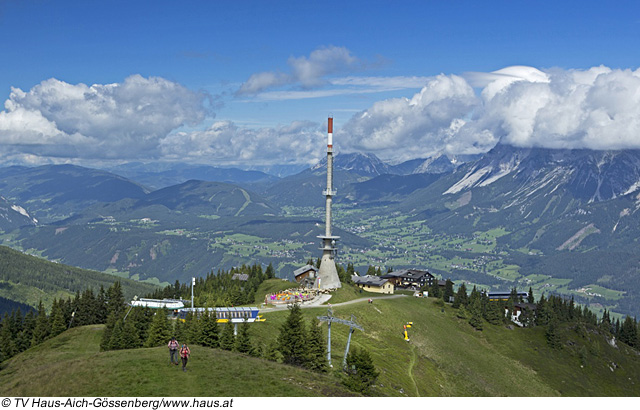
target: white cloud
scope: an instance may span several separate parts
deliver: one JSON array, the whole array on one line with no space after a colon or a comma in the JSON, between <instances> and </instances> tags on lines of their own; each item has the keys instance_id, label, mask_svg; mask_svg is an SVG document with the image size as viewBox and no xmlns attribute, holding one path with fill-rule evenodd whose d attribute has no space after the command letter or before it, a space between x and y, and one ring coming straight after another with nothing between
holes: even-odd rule
<instances>
[{"instance_id":1,"label":"white cloud","mask_svg":"<svg viewBox=\"0 0 640 410\"><path fill-rule=\"evenodd\" d=\"M502 90L484 104L484 112L478 121L483 127L490 130L508 144L525 147L611 149L640 148L640 71L610 69L601 66L585 70L550 70L548 83L522 81L511 85Z\"/></svg>"},{"instance_id":2,"label":"white cloud","mask_svg":"<svg viewBox=\"0 0 640 410\"><path fill-rule=\"evenodd\" d=\"M372 152L383 158L397 161L428 156L444 150L452 138L461 135L460 130L466 123L465 119L479 102L472 88L462 77L441 75L431 78L423 88L411 98L398 98L377 102L369 109L352 117L338 133L335 140L337 145L343 144L345 151L361 151ZM478 141L466 141L470 147ZM467 138L474 139L474 135L467 135ZM488 143L495 144L495 140Z\"/></svg>"},{"instance_id":3,"label":"white cloud","mask_svg":"<svg viewBox=\"0 0 640 410\"><path fill-rule=\"evenodd\" d=\"M373 153L385 160L400 161L442 153L455 154L486 152L499 141L523 147L613 149L640 148L640 71L613 69L603 66L582 70L549 69L544 71L530 67L510 67L490 73L468 73L464 77L444 74L432 77L326 77L331 73L354 62L345 50L324 49L306 58L294 59L292 73L300 83L312 84L316 81L327 81L327 88L311 90L269 91L261 94L272 99L298 99L395 89L420 85L420 91L408 98L394 98L376 102L367 109L354 114L344 125L336 128L334 141L338 152L359 151ZM70 84L53 79L44 81L27 91L13 89L0 114L0 155L6 160L38 162L40 157L64 161L72 159L168 159L219 164L244 164L311 163L322 157L326 129L316 123L301 121L278 127L246 128L229 121L217 121L205 130L184 131L185 124L196 128L206 118L205 95L191 91L176 83L160 78L144 78L135 74L118 84L98 85ZM256 80L256 89L283 79L276 77ZM334 53L341 63L331 64L327 62Z\"/></svg>"},{"instance_id":4,"label":"white cloud","mask_svg":"<svg viewBox=\"0 0 640 410\"><path fill-rule=\"evenodd\" d=\"M313 164L319 160L326 137L318 124L304 121L294 122L290 125L273 128L250 129L239 127L231 121L219 121L214 123L206 130L187 133L181 132L170 135L161 141L160 148L163 158L170 159L188 160L196 162L212 162L219 165L262 164L306 163Z\"/></svg>"},{"instance_id":5,"label":"white cloud","mask_svg":"<svg viewBox=\"0 0 640 410\"><path fill-rule=\"evenodd\" d=\"M295 84L305 88L317 87L326 83L326 76L352 70L358 66L359 60L351 54L349 50L344 47L329 46L316 49L307 57L290 57L287 62L290 73L285 73L268 71L254 74L238 89L238 95L255 95L268 89L288 84Z\"/></svg>"},{"instance_id":6,"label":"white cloud","mask_svg":"<svg viewBox=\"0 0 640 410\"><path fill-rule=\"evenodd\" d=\"M524 147L608 149L640 148L640 71L613 69L601 66L585 70L571 70L553 69L542 71L532 67L515 66L489 73L466 73L464 79L454 75L433 77L423 89L411 98L391 99L375 103L372 107L353 117L338 133L337 142L342 138L348 150L372 152L387 160L399 161L441 153L457 154L485 152L499 142ZM478 87L479 94L472 93L471 86Z\"/></svg>"},{"instance_id":7,"label":"white cloud","mask_svg":"<svg viewBox=\"0 0 640 410\"><path fill-rule=\"evenodd\" d=\"M0 148L5 152L19 151L31 154L57 156L107 158L135 158L139 156L154 157L160 139L182 125L200 123L207 113L203 105L206 95L193 92L176 83L158 77L144 78L137 74L125 79L122 83L103 85L70 84L54 79L45 80L27 92L14 88L5 104L5 110L0 113Z\"/></svg>"}]
</instances>

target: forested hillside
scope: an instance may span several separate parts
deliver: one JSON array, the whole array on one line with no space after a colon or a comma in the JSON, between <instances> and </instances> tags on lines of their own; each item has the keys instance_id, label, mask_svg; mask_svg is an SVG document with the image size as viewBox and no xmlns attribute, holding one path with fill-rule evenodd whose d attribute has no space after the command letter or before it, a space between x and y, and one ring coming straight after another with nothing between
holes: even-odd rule
<instances>
[{"instance_id":1,"label":"forested hillside","mask_svg":"<svg viewBox=\"0 0 640 410\"><path fill-rule=\"evenodd\" d=\"M131 298L135 295L145 295L154 291L156 286L149 284L121 278L102 273L50 262L0 245L0 296L36 307L41 299L46 306L50 306L54 297L64 297L91 288L97 291L101 286L107 288L117 281L121 282L125 298Z\"/></svg>"}]
</instances>

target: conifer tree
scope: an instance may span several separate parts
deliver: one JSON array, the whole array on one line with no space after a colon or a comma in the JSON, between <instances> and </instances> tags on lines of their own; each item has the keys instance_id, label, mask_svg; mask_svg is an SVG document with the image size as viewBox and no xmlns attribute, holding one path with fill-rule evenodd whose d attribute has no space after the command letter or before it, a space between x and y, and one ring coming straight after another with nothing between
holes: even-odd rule
<instances>
[{"instance_id":1,"label":"conifer tree","mask_svg":"<svg viewBox=\"0 0 640 410\"><path fill-rule=\"evenodd\" d=\"M124 297L120 281L116 281L112 286L108 288L106 295L107 305L107 314L115 313L119 315L124 313L125 305Z\"/></svg>"},{"instance_id":2,"label":"conifer tree","mask_svg":"<svg viewBox=\"0 0 640 410\"><path fill-rule=\"evenodd\" d=\"M453 286L453 282L449 279L448 278L445 282L445 288L443 294L443 300L446 302L450 302L450 298L454 296Z\"/></svg>"},{"instance_id":3,"label":"conifer tree","mask_svg":"<svg viewBox=\"0 0 640 410\"><path fill-rule=\"evenodd\" d=\"M558 328L558 323L557 319L553 319L548 323L545 335L546 339L549 346L555 349L562 349L562 340Z\"/></svg>"},{"instance_id":4,"label":"conifer tree","mask_svg":"<svg viewBox=\"0 0 640 410\"><path fill-rule=\"evenodd\" d=\"M503 321L504 317L503 310L501 307L499 302L495 301L493 302L488 302L484 317L489 323L495 325L499 324Z\"/></svg>"},{"instance_id":5,"label":"conifer tree","mask_svg":"<svg viewBox=\"0 0 640 410\"><path fill-rule=\"evenodd\" d=\"M108 317L105 326L105 328L103 332L101 341L100 345L100 349L103 351L111 350L111 339L112 335L116 322L120 320L119 316L115 313L111 313Z\"/></svg>"},{"instance_id":6,"label":"conifer tree","mask_svg":"<svg viewBox=\"0 0 640 410\"><path fill-rule=\"evenodd\" d=\"M429 292L430 296L436 298L440 298L442 293L440 289L439 283L438 279L434 279L431 286L430 287Z\"/></svg>"},{"instance_id":7,"label":"conifer tree","mask_svg":"<svg viewBox=\"0 0 640 410\"><path fill-rule=\"evenodd\" d=\"M311 370L321 372L326 372L328 369L328 364L326 352L326 342L323 335L322 329L317 318L314 317L310 323L308 343L307 345L308 349L308 361L306 367Z\"/></svg>"},{"instance_id":8,"label":"conifer tree","mask_svg":"<svg viewBox=\"0 0 640 410\"><path fill-rule=\"evenodd\" d=\"M138 347L142 347L144 342L147 340L148 336L149 329L152 322L154 313L152 309L146 307L144 308L136 307L131 311L126 320L126 321L131 323L135 329L136 334L138 342Z\"/></svg>"},{"instance_id":9,"label":"conifer tree","mask_svg":"<svg viewBox=\"0 0 640 410\"><path fill-rule=\"evenodd\" d=\"M637 335L637 328L636 323L634 319L627 315L622 323L620 328L619 339L622 343L623 342L632 347L636 347Z\"/></svg>"},{"instance_id":10,"label":"conifer tree","mask_svg":"<svg viewBox=\"0 0 640 410\"><path fill-rule=\"evenodd\" d=\"M551 310L549 304L545 298L544 294L541 296L537 305L537 309L535 323L539 326L543 326L548 324L552 317Z\"/></svg>"},{"instance_id":11,"label":"conifer tree","mask_svg":"<svg viewBox=\"0 0 640 410\"><path fill-rule=\"evenodd\" d=\"M123 335L123 324L121 320L117 320L114 325L111 334L110 340L108 346L108 350L120 350L125 348L125 343Z\"/></svg>"},{"instance_id":12,"label":"conifer tree","mask_svg":"<svg viewBox=\"0 0 640 410\"><path fill-rule=\"evenodd\" d=\"M33 335L31 345L34 346L42 342L50 337L51 328L50 321L47 315L42 301L40 301L38 307L38 315L36 319L35 327L33 331Z\"/></svg>"},{"instance_id":13,"label":"conifer tree","mask_svg":"<svg viewBox=\"0 0 640 410\"><path fill-rule=\"evenodd\" d=\"M96 323L101 323L99 324L105 323L108 315L107 306L107 299L106 292L103 285L101 285L98 293L96 297Z\"/></svg>"},{"instance_id":14,"label":"conifer tree","mask_svg":"<svg viewBox=\"0 0 640 410\"><path fill-rule=\"evenodd\" d=\"M532 289L530 286L527 298L527 303L533 304L535 301Z\"/></svg>"},{"instance_id":15,"label":"conifer tree","mask_svg":"<svg viewBox=\"0 0 640 410\"><path fill-rule=\"evenodd\" d=\"M275 270L273 267L272 263L270 263L267 268L265 273L268 279L271 279L276 277Z\"/></svg>"},{"instance_id":16,"label":"conifer tree","mask_svg":"<svg viewBox=\"0 0 640 410\"><path fill-rule=\"evenodd\" d=\"M146 347L152 347L161 346L167 343L171 337L171 331L167 317L167 313L166 309L158 309L156 312L150 327L148 335L144 345Z\"/></svg>"},{"instance_id":17,"label":"conifer tree","mask_svg":"<svg viewBox=\"0 0 640 410\"><path fill-rule=\"evenodd\" d=\"M200 319L200 336L199 343L203 346L214 348L218 348L220 344L219 328L215 311L211 312L205 311Z\"/></svg>"},{"instance_id":18,"label":"conifer tree","mask_svg":"<svg viewBox=\"0 0 640 410\"><path fill-rule=\"evenodd\" d=\"M189 313L186 318L185 323L186 327L187 339L193 344L201 344L201 339L202 335L201 328L202 321L193 314Z\"/></svg>"},{"instance_id":19,"label":"conifer tree","mask_svg":"<svg viewBox=\"0 0 640 410\"><path fill-rule=\"evenodd\" d=\"M277 340L273 340L267 344L263 346L262 358L268 360L276 362L282 362L282 356L278 349L278 345Z\"/></svg>"},{"instance_id":20,"label":"conifer tree","mask_svg":"<svg viewBox=\"0 0 640 410\"><path fill-rule=\"evenodd\" d=\"M23 327L19 338L18 349L19 351L23 351L29 348L31 345L36 324L36 315L32 309L25 316L23 322Z\"/></svg>"},{"instance_id":21,"label":"conifer tree","mask_svg":"<svg viewBox=\"0 0 640 410\"><path fill-rule=\"evenodd\" d=\"M458 308L461 306L466 306L468 303L468 298L466 286L463 282L459 287L457 292L456 293L452 307L453 306L454 308Z\"/></svg>"},{"instance_id":22,"label":"conifer tree","mask_svg":"<svg viewBox=\"0 0 640 410\"><path fill-rule=\"evenodd\" d=\"M240 331L239 331L235 341L235 350L240 353L246 354L253 355L254 346L251 342L249 334L249 324L245 321L240 327Z\"/></svg>"},{"instance_id":23,"label":"conifer tree","mask_svg":"<svg viewBox=\"0 0 640 410\"><path fill-rule=\"evenodd\" d=\"M234 325L229 321L224 325L220 339L220 348L227 350L233 350L235 345Z\"/></svg>"},{"instance_id":24,"label":"conifer tree","mask_svg":"<svg viewBox=\"0 0 640 410\"><path fill-rule=\"evenodd\" d=\"M366 395L370 393L370 388L376 381L379 374L374 365L371 357L368 351L364 349L359 349L354 347L352 351L347 355L346 362L346 376L344 379L344 383L346 387L353 391L361 393Z\"/></svg>"},{"instance_id":25,"label":"conifer tree","mask_svg":"<svg viewBox=\"0 0 640 410\"><path fill-rule=\"evenodd\" d=\"M54 300L50 317L51 319L51 336L53 337L63 332L67 329L67 325L65 321L64 313L60 304L63 303L62 300L59 302L54 299Z\"/></svg>"},{"instance_id":26,"label":"conifer tree","mask_svg":"<svg viewBox=\"0 0 640 410\"><path fill-rule=\"evenodd\" d=\"M303 366L307 361L306 339L307 341L305 325L300 306L294 303L289 309L290 311L289 315L281 327L280 333L278 337L278 348L283 358L283 363L298 366Z\"/></svg>"},{"instance_id":27,"label":"conifer tree","mask_svg":"<svg viewBox=\"0 0 640 410\"><path fill-rule=\"evenodd\" d=\"M132 349L136 348L141 347L141 343L136 326L135 325L134 320L130 320L130 318L127 318L123 325L122 342L122 349Z\"/></svg>"},{"instance_id":28,"label":"conifer tree","mask_svg":"<svg viewBox=\"0 0 640 410\"><path fill-rule=\"evenodd\" d=\"M470 316L469 320L469 324L477 330L483 330L483 319L481 302L480 298L475 298L473 302L470 302L469 307L469 314Z\"/></svg>"},{"instance_id":29,"label":"conifer tree","mask_svg":"<svg viewBox=\"0 0 640 410\"><path fill-rule=\"evenodd\" d=\"M185 324L186 323L179 319L175 321L174 327L174 331L173 333L179 343L191 343L187 338L186 333Z\"/></svg>"},{"instance_id":30,"label":"conifer tree","mask_svg":"<svg viewBox=\"0 0 640 410\"><path fill-rule=\"evenodd\" d=\"M7 317L5 314L5 319L3 319L0 329L0 362L8 359L12 357L19 352L18 347L14 341L14 337L11 328L12 327L10 321L6 319Z\"/></svg>"}]
</instances>

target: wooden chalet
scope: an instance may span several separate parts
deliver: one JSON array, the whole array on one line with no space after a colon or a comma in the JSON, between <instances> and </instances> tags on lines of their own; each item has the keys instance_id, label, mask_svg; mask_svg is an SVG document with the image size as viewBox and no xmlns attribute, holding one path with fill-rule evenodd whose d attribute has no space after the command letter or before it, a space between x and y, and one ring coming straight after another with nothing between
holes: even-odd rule
<instances>
[{"instance_id":1,"label":"wooden chalet","mask_svg":"<svg viewBox=\"0 0 640 410\"><path fill-rule=\"evenodd\" d=\"M435 278L432 274L427 271L412 269L404 269L406 270L401 270L390 272L379 277L386 279L393 283L394 286L400 288L419 288L432 285Z\"/></svg>"},{"instance_id":2,"label":"wooden chalet","mask_svg":"<svg viewBox=\"0 0 640 410\"><path fill-rule=\"evenodd\" d=\"M310 265L306 265L294 271L294 277L296 281L300 284L305 287L310 288L314 287L317 279L318 269L314 266Z\"/></svg>"}]
</instances>

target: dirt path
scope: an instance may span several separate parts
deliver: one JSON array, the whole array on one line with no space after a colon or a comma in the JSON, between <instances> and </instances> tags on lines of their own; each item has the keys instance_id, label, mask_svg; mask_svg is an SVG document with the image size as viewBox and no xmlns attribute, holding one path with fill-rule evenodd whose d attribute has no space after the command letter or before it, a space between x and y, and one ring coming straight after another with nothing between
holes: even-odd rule
<instances>
[{"instance_id":1,"label":"dirt path","mask_svg":"<svg viewBox=\"0 0 640 410\"><path fill-rule=\"evenodd\" d=\"M370 299L374 300L387 299L391 299L405 297L409 295L397 294L398 295L378 296L355 299L350 301L338 303L334 304L328 303L331 295L321 295L317 298L309 302L302 303L300 307L303 308L331 307L348 305L358 303L365 302ZM282 310L287 308L287 305L280 305L280 306L264 308L259 309L262 312L267 312Z\"/></svg>"},{"instance_id":2,"label":"dirt path","mask_svg":"<svg viewBox=\"0 0 640 410\"><path fill-rule=\"evenodd\" d=\"M416 394L416 397L420 397L419 389L418 388L417 384L413 375L413 369L417 360L417 356L415 350L415 346L411 344L411 358L410 363L408 369L408 374L414 386Z\"/></svg>"}]
</instances>

